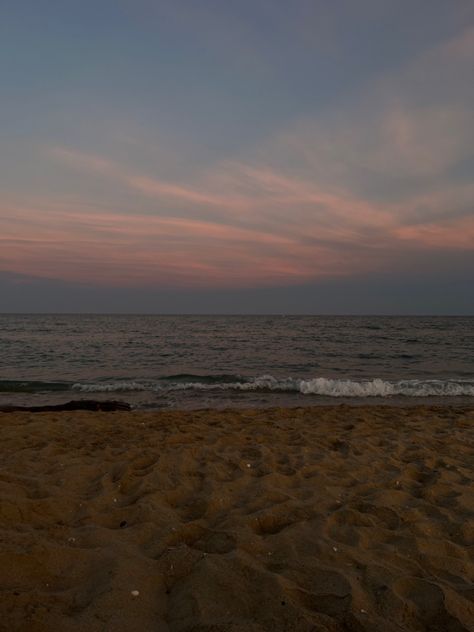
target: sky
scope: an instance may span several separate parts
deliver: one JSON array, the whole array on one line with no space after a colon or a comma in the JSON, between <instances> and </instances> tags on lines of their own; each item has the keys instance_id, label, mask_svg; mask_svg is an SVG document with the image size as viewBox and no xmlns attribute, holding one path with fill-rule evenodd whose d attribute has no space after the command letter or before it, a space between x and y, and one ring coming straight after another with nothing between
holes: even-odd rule
<instances>
[{"instance_id":1,"label":"sky","mask_svg":"<svg viewBox=\"0 0 474 632\"><path fill-rule=\"evenodd\" d=\"M1 0L0 13L0 312L310 313L474 314L474 2L468 0L247 0Z\"/></svg>"}]
</instances>

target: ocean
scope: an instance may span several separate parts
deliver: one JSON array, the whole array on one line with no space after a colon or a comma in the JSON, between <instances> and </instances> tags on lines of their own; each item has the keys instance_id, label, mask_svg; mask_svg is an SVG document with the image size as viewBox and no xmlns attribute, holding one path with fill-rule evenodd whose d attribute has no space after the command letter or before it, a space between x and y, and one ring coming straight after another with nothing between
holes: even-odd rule
<instances>
[{"instance_id":1,"label":"ocean","mask_svg":"<svg viewBox=\"0 0 474 632\"><path fill-rule=\"evenodd\" d=\"M400 405L413 403L470 404L474 403L474 317L217 316L97 315L26 315L2 314L0 318L0 405L36 405L65 402L74 399L119 399L141 409L172 409L317 405L335 403L387 403Z\"/></svg>"}]
</instances>

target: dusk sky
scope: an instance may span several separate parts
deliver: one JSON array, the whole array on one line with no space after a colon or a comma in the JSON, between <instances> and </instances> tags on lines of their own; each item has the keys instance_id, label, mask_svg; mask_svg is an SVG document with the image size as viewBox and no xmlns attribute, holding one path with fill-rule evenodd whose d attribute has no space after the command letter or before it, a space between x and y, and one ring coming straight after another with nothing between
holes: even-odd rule
<instances>
[{"instance_id":1,"label":"dusk sky","mask_svg":"<svg viewBox=\"0 0 474 632\"><path fill-rule=\"evenodd\" d=\"M468 0L159 0L2 0L0 7L0 142L0 311L255 313L474 313L474 1Z\"/></svg>"}]
</instances>

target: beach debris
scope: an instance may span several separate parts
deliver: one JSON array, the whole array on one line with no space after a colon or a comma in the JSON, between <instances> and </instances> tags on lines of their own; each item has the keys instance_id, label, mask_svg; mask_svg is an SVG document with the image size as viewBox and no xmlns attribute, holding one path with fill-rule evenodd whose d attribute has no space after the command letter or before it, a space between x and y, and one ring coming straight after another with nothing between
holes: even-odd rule
<instances>
[{"instance_id":1,"label":"beach debris","mask_svg":"<svg viewBox=\"0 0 474 632\"><path fill-rule=\"evenodd\" d=\"M73 537L69 537L71 538L68 538L68 542L72 542L72 543L76 541L77 540Z\"/></svg>"},{"instance_id":2,"label":"beach debris","mask_svg":"<svg viewBox=\"0 0 474 632\"><path fill-rule=\"evenodd\" d=\"M138 590L133 590L132 589L131 594L134 597L138 597L140 593L139 592Z\"/></svg>"},{"instance_id":3,"label":"beach debris","mask_svg":"<svg viewBox=\"0 0 474 632\"><path fill-rule=\"evenodd\" d=\"M249 463L246 464L247 468L251 468L251 464Z\"/></svg>"},{"instance_id":4,"label":"beach debris","mask_svg":"<svg viewBox=\"0 0 474 632\"><path fill-rule=\"evenodd\" d=\"M128 521L124 520L120 522L120 528L125 528L127 526L127 522Z\"/></svg>"},{"instance_id":5,"label":"beach debris","mask_svg":"<svg viewBox=\"0 0 474 632\"><path fill-rule=\"evenodd\" d=\"M338 550L338 548L334 546L333 549L336 553Z\"/></svg>"},{"instance_id":6,"label":"beach debris","mask_svg":"<svg viewBox=\"0 0 474 632\"><path fill-rule=\"evenodd\" d=\"M114 498L113 501L115 504L117 502L117 498Z\"/></svg>"},{"instance_id":7,"label":"beach debris","mask_svg":"<svg viewBox=\"0 0 474 632\"><path fill-rule=\"evenodd\" d=\"M364 609L360 609L360 612L363 614L367 614L367 611Z\"/></svg>"}]
</instances>

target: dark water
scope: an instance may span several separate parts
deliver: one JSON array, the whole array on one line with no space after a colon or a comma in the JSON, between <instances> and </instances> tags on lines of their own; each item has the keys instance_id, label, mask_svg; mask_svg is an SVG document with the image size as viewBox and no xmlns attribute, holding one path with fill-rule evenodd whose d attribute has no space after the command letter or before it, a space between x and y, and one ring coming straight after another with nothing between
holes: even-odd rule
<instances>
[{"instance_id":1,"label":"dark water","mask_svg":"<svg viewBox=\"0 0 474 632\"><path fill-rule=\"evenodd\" d=\"M336 402L445 403L474 403L474 317L390 317L234 316L16 315L0 315L0 404L14 403L33 404L65 401L77 397L122 399L140 407L173 408L239 406L310 405Z\"/></svg>"}]
</instances>

